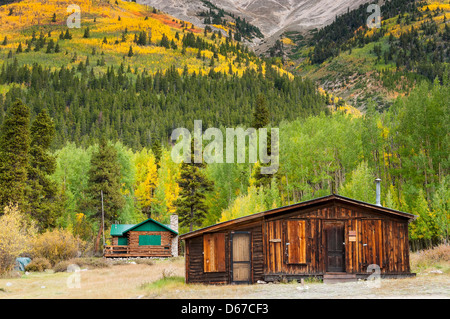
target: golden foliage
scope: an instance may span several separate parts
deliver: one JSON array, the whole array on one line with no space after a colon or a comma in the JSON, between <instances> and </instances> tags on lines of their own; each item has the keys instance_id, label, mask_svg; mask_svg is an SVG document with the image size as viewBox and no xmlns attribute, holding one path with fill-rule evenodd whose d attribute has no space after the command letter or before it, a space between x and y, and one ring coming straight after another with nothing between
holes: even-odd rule
<instances>
[{"instance_id":1,"label":"golden foliage","mask_svg":"<svg viewBox=\"0 0 450 319\"><path fill-rule=\"evenodd\" d=\"M37 232L35 225L32 222L28 221L24 214L21 213L17 205L13 205L4 207L4 213L0 218L0 273L8 271L14 266L15 258L21 254L28 251Z\"/></svg>"},{"instance_id":2,"label":"golden foliage","mask_svg":"<svg viewBox=\"0 0 450 319\"><path fill-rule=\"evenodd\" d=\"M135 189L134 193L139 203L142 208L151 207L156 200L154 197L154 193L156 186L158 178L157 170L156 159L152 152L148 152L144 148L135 158L135 165L137 173L137 177Z\"/></svg>"},{"instance_id":3,"label":"golden foliage","mask_svg":"<svg viewBox=\"0 0 450 319\"><path fill-rule=\"evenodd\" d=\"M83 243L79 238L74 236L69 230L56 229L52 231L47 230L46 232L36 237L32 244L32 255L35 257L45 258L53 265L60 261L70 259L76 257Z\"/></svg>"}]
</instances>

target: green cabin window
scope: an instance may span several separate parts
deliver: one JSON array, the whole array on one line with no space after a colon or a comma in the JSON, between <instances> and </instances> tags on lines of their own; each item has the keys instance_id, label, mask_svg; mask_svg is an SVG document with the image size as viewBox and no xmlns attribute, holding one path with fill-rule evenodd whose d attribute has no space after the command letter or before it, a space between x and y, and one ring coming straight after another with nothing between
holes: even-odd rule
<instances>
[{"instance_id":1,"label":"green cabin window","mask_svg":"<svg viewBox=\"0 0 450 319\"><path fill-rule=\"evenodd\" d=\"M139 235L139 246L151 245L152 246L160 246L161 244L161 235Z\"/></svg>"},{"instance_id":2,"label":"green cabin window","mask_svg":"<svg viewBox=\"0 0 450 319\"><path fill-rule=\"evenodd\" d=\"M128 245L128 241L127 237L118 237L118 245Z\"/></svg>"}]
</instances>

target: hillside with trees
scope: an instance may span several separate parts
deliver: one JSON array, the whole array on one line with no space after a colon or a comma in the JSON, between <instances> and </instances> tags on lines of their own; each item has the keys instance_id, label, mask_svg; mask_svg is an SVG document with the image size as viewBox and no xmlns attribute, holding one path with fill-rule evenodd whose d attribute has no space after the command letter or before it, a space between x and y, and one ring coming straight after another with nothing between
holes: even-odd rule
<instances>
[{"instance_id":1,"label":"hillside with trees","mask_svg":"<svg viewBox=\"0 0 450 319\"><path fill-rule=\"evenodd\" d=\"M436 77L442 82L443 75L450 62L449 33L450 6L447 1L387 0L380 8L381 16L381 28L369 28L366 21L373 12L367 9L369 4L363 5L357 9L337 17L333 23L319 30L313 30L309 36L304 37L294 33L285 35L286 39L291 40L293 45L285 45L285 54L299 62L295 67L299 74L315 80L327 91L343 98L354 107L364 110L371 100L375 100L380 108L387 108L392 105L398 95L407 95L411 89L423 80L433 82Z\"/></svg>"}]
</instances>

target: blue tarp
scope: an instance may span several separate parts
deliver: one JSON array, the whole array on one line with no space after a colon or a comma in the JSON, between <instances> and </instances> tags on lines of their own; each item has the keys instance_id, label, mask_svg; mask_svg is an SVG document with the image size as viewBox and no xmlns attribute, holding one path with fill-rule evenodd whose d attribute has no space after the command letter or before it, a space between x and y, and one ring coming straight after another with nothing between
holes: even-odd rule
<instances>
[{"instance_id":1,"label":"blue tarp","mask_svg":"<svg viewBox=\"0 0 450 319\"><path fill-rule=\"evenodd\" d=\"M31 259L27 257L19 257L21 258L16 258L15 266L15 270L21 271L25 271L25 267L31 262Z\"/></svg>"}]
</instances>

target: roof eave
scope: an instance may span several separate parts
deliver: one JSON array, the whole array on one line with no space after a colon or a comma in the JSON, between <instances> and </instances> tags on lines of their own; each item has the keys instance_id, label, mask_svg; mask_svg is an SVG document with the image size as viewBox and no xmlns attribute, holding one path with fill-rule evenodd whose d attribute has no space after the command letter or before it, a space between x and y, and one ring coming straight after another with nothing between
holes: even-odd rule
<instances>
[{"instance_id":1,"label":"roof eave","mask_svg":"<svg viewBox=\"0 0 450 319\"><path fill-rule=\"evenodd\" d=\"M302 208L327 202L332 200L336 200L356 205L364 206L370 209L381 211L385 213L391 214L409 219L409 221L416 219L416 215L411 214L372 204L356 200L339 195L333 194L330 195L310 200L294 204L257 213L227 221L193 231L180 236L180 239L183 240L197 236L207 232L227 227L227 226L235 224L240 224L260 218L263 218L291 210L291 209Z\"/></svg>"}]
</instances>

